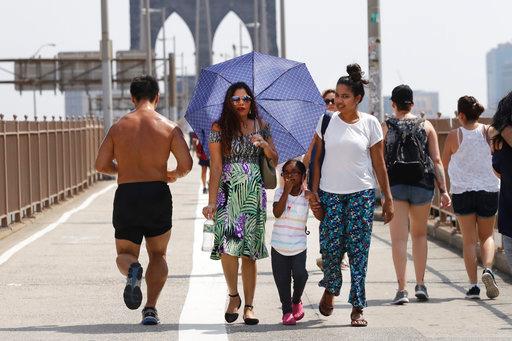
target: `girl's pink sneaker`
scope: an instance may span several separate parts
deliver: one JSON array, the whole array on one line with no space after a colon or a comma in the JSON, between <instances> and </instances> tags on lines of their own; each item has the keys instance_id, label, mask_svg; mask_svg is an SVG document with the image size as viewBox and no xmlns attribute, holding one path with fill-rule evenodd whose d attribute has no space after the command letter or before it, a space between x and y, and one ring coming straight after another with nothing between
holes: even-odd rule
<instances>
[{"instance_id":1,"label":"girl's pink sneaker","mask_svg":"<svg viewBox=\"0 0 512 341\"><path fill-rule=\"evenodd\" d=\"M296 321L292 313L287 313L283 315L282 320L282 324L285 325L296 325Z\"/></svg>"},{"instance_id":2,"label":"girl's pink sneaker","mask_svg":"<svg viewBox=\"0 0 512 341\"><path fill-rule=\"evenodd\" d=\"M304 313L302 301L297 304L292 304L292 313L295 320L295 321L299 321L300 320L304 317Z\"/></svg>"}]
</instances>

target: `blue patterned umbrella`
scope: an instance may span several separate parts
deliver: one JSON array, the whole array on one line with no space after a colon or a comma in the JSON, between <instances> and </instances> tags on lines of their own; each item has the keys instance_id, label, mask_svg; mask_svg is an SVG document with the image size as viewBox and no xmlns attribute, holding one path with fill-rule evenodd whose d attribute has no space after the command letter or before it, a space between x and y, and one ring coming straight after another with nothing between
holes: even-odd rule
<instances>
[{"instance_id":1,"label":"blue patterned umbrella","mask_svg":"<svg viewBox=\"0 0 512 341\"><path fill-rule=\"evenodd\" d=\"M208 154L208 137L212 123L220 117L222 106L226 91L231 84L242 81L246 83L253 91L260 115L271 126L272 136L279 155L279 163L304 154L307 150L319 118L325 111L325 104L305 64L256 52L252 52L236 58L202 69L185 117L199 138Z\"/></svg>"}]
</instances>

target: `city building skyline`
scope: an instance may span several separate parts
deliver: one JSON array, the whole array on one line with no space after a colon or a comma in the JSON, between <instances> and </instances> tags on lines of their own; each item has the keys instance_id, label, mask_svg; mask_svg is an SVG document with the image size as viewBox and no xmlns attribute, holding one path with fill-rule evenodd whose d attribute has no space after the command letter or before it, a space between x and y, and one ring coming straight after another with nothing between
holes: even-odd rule
<instances>
[{"instance_id":1,"label":"city building skyline","mask_svg":"<svg viewBox=\"0 0 512 341\"><path fill-rule=\"evenodd\" d=\"M496 111L498 103L508 92L512 90L512 42L505 42L507 43L502 43L488 52L486 56L487 76L487 92L488 102L486 112L491 114Z\"/></svg>"}]
</instances>

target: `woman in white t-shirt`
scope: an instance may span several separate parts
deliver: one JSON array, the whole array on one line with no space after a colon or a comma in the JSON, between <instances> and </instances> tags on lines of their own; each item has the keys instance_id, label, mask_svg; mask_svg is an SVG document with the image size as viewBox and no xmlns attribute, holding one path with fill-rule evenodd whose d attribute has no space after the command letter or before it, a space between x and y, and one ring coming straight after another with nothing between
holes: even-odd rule
<instances>
[{"instance_id":1,"label":"woman in white t-shirt","mask_svg":"<svg viewBox=\"0 0 512 341\"><path fill-rule=\"evenodd\" d=\"M325 216L320 225L320 248L324 265L324 276L319 285L325 288L319 307L320 312L327 317L332 314L334 297L339 295L342 283L342 276L340 267L342 254L347 252L350 260L351 286L349 301L353 307L351 314L351 325L355 327L365 327L367 323L363 316L363 308L366 307L365 282L374 211L376 183L374 177L375 171L383 196L383 216L386 224L393 218L393 203L383 156L383 135L380 123L374 116L358 111L358 106L364 96L364 85L369 83L362 79L362 71L358 64L347 65L348 76L341 77L337 82L335 100L338 111L333 114L324 135L321 131L322 117L319 121L316 132L320 138L316 142L317 152L315 156L312 189L313 195L310 204L313 210L320 203L325 212ZM322 163L320 151L324 151L325 155Z\"/></svg>"}]
</instances>

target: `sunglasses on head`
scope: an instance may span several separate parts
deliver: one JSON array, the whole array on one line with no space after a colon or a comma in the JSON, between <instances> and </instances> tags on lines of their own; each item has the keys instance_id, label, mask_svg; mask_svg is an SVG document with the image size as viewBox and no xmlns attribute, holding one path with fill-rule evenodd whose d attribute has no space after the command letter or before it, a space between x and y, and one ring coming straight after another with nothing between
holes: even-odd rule
<instances>
[{"instance_id":1,"label":"sunglasses on head","mask_svg":"<svg viewBox=\"0 0 512 341\"><path fill-rule=\"evenodd\" d=\"M326 105L333 104L334 104L335 100L333 99L324 99L324 101Z\"/></svg>"},{"instance_id":2,"label":"sunglasses on head","mask_svg":"<svg viewBox=\"0 0 512 341\"><path fill-rule=\"evenodd\" d=\"M238 96L233 96L231 97L231 101L235 103L240 101L241 100L245 103L247 103L251 101L252 99L250 96L246 95L242 97Z\"/></svg>"}]
</instances>

